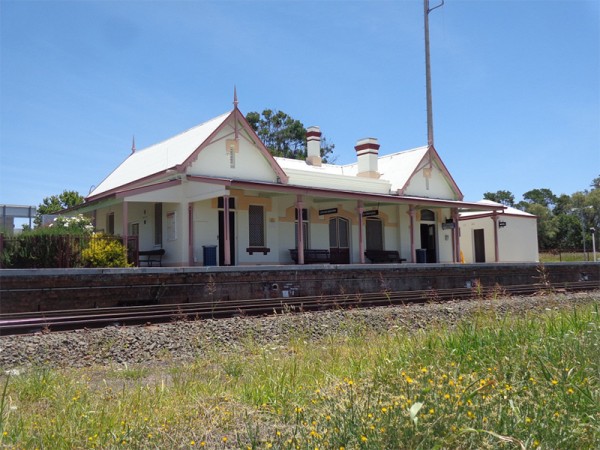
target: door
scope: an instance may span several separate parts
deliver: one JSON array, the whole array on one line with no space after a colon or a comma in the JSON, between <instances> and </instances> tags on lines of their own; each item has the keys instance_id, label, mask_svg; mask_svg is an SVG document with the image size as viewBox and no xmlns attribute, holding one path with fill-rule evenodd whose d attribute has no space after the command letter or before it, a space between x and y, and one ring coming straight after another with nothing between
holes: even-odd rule
<instances>
[{"instance_id":1,"label":"door","mask_svg":"<svg viewBox=\"0 0 600 450\"><path fill-rule=\"evenodd\" d=\"M235 226L235 214L233 211L229 211L229 233L230 261L231 265L235 265L235 232L234 234ZM225 247L224 224L224 211L219 211L219 265L223 265L224 261Z\"/></svg>"},{"instance_id":2,"label":"door","mask_svg":"<svg viewBox=\"0 0 600 450\"><path fill-rule=\"evenodd\" d=\"M421 242L421 249L426 249L426 263L433 263L437 262L436 240L435 231L435 224L426 224L422 223L420 226Z\"/></svg>"},{"instance_id":3,"label":"door","mask_svg":"<svg viewBox=\"0 0 600 450\"><path fill-rule=\"evenodd\" d=\"M335 217L329 220L330 260L332 264L349 264L350 260L349 253L349 222L347 219L340 217Z\"/></svg>"},{"instance_id":4,"label":"door","mask_svg":"<svg viewBox=\"0 0 600 450\"><path fill-rule=\"evenodd\" d=\"M485 244L484 229L474 229L474 240L475 262L478 263L482 263L486 261L485 256Z\"/></svg>"},{"instance_id":5,"label":"door","mask_svg":"<svg viewBox=\"0 0 600 450\"><path fill-rule=\"evenodd\" d=\"M236 202L235 197L227 196L229 197L219 197L217 206L219 210L218 213L218 231L219 235L218 237L219 265L224 265L225 257L225 236L224 232L225 206L225 198L227 198L227 204L229 212L229 243L230 265L235 265L235 256L236 252L235 239L235 211Z\"/></svg>"}]
</instances>

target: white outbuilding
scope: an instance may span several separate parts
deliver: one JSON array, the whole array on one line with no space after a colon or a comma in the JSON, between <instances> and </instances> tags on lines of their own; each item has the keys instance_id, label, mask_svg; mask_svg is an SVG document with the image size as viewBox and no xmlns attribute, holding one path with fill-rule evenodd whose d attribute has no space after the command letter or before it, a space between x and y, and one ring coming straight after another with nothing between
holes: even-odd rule
<instances>
[{"instance_id":1,"label":"white outbuilding","mask_svg":"<svg viewBox=\"0 0 600 450\"><path fill-rule=\"evenodd\" d=\"M496 262L539 262L537 226L537 216L528 213L512 207L506 207L502 210L482 212L478 211L460 212L459 216L460 232L460 242L462 257L465 263ZM482 205L502 207L504 205L488 200L482 200L477 203Z\"/></svg>"}]
</instances>

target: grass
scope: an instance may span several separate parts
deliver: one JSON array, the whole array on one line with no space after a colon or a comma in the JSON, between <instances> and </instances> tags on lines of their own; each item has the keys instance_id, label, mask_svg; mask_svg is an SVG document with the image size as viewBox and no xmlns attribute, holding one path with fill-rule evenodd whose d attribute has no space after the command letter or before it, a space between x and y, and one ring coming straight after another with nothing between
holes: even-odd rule
<instances>
[{"instance_id":1,"label":"grass","mask_svg":"<svg viewBox=\"0 0 600 450\"><path fill-rule=\"evenodd\" d=\"M597 303L566 310L552 310L512 316L493 310L482 310L452 328L440 324L415 333L392 328L375 333L360 324L349 323L346 331L315 341L306 336L296 336L282 346L260 346L250 339L234 352L216 348L188 363L153 367L99 367L88 369L53 370L41 367L0 377L0 444L1 448L80 449L147 448L422 449L445 448L476 449L495 448L596 449L600 438L600 321Z\"/></svg>"},{"instance_id":2,"label":"grass","mask_svg":"<svg viewBox=\"0 0 600 450\"><path fill-rule=\"evenodd\" d=\"M570 262L593 261L593 255L591 251L586 252L588 253L578 252L562 252L558 253L540 252L539 256L540 262L544 263L553 262Z\"/></svg>"}]
</instances>

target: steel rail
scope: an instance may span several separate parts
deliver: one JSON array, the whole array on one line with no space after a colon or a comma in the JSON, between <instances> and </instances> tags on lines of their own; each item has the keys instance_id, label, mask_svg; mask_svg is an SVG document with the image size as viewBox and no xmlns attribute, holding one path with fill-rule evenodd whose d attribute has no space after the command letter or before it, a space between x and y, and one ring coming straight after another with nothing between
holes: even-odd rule
<instances>
[{"instance_id":1,"label":"steel rail","mask_svg":"<svg viewBox=\"0 0 600 450\"><path fill-rule=\"evenodd\" d=\"M204 300L200 302L138 306L51 311L11 314L0 314L0 336L31 333L43 331L59 331L86 328L94 328L112 325L133 325L195 319L216 319L237 316L253 316L308 311L388 306L435 301L444 301L471 298L489 298L506 295L528 295L543 291L575 291L600 289L600 284L596 281L581 281L554 285L534 284L499 287L485 287L368 293L354 293L301 297L282 297L262 299L231 300Z\"/></svg>"}]
</instances>

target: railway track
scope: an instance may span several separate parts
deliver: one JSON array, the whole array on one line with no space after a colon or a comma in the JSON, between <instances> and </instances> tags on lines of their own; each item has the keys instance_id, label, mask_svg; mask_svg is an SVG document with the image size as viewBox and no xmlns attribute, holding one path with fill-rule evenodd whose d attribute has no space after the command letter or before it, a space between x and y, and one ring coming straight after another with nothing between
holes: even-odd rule
<instances>
[{"instance_id":1,"label":"railway track","mask_svg":"<svg viewBox=\"0 0 600 450\"><path fill-rule=\"evenodd\" d=\"M543 291L573 291L594 290L600 287L597 281L581 281L554 285L544 285L534 284L509 286L498 288L467 288L390 292L345 294L321 296L277 298L227 301L215 300L206 300L196 303L188 303L104 308L48 311L42 312L11 314L0 314L0 336L101 327L112 325L135 325L183 320L214 319L238 316L254 316L280 313L399 305L432 301L444 301L471 298L489 298L495 295L529 295Z\"/></svg>"}]
</instances>

